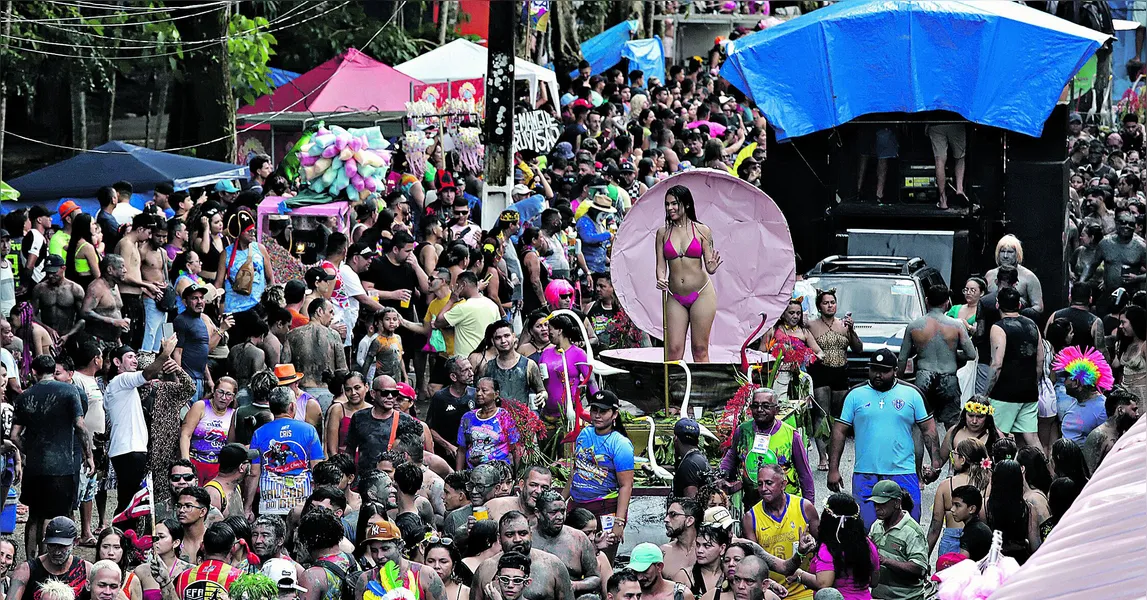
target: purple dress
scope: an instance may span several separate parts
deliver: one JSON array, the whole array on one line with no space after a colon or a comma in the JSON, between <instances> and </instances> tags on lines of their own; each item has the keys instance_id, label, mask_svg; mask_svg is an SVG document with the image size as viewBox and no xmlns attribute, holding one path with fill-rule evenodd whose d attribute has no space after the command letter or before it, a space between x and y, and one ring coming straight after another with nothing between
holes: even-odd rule
<instances>
[{"instance_id":1,"label":"purple dress","mask_svg":"<svg viewBox=\"0 0 1147 600\"><path fill-rule=\"evenodd\" d=\"M586 384L591 394L597 391L597 385L590 376L591 368L585 351L574 345L564 351L564 366L563 362L563 353L559 352L556 347L552 346L542 351L538 362L543 371L547 393L547 401L541 412L542 417L549 420L558 420L565 413L566 395L565 377L567 372L569 376L569 388L573 395L575 407L579 406L580 393L579 388L582 384Z\"/></svg>"}]
</instances>

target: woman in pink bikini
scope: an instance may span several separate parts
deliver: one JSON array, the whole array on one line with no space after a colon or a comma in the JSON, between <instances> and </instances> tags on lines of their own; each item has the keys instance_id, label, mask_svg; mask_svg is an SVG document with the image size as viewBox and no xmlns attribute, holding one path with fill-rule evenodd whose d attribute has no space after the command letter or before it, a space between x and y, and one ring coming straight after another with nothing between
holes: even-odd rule
<instances>
[{"instance_id":1,"label":"woman in pink bikini","mask_svg":"<svg viewBox=\"0 0 1147 600\"><path fill-rule=\"evenodd\" d=\"M687 331L692 328L691 350L693 362L708 362L709 338L717 307L717 297L710 278L722 263L719 253L714 249L711 229L697 220L692 194L686 186L678 185L670 188L665 195L666 226L658 229L655 245L657 256L657 288L668 293L670 297L665 303L665 335L666 361L683 359Z\"/></svg>"}]
</instances>

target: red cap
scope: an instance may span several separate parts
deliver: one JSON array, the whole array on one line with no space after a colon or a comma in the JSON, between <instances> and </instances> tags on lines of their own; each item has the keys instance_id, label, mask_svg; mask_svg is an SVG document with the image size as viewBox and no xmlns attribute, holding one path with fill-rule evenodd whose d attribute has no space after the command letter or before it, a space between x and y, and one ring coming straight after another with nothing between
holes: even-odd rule
<instances>
[{"instance_id":1,"label":"red cap","mask_svg":"<svg viewBox=\"0 0 1147 600\"><path fill-rule=\"evenodd\" d=\"M63 219L74 212L82 210L75 201L68 200L59 205L58 211L60 218Z\"/></svg>"},{"instance_id":2,"label":"red cap","mask_svg":"<svg viewBox=\"0 0 1147 600\"><path fill-rule=\"evenodd\" d=\"M416 392L412 386L404 382L397 382L397 388L399 395L407 398L413 401L416 397Z\"/></svg>"}]
</instances>

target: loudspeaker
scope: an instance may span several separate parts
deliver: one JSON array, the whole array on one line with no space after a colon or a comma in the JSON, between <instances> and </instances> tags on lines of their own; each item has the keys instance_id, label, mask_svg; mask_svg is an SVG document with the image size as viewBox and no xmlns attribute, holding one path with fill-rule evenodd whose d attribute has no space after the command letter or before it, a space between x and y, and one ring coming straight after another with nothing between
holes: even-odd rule
<instances>
[{"instance_id":1,"label":"loudspeaker","mask_svg":"<svg viewBox=\"0 0 1147 600\"><path fill-rule=\"evenodd\" d=\"M1009 160L1005 188L1005 195L1002 216L1004 233L1012 233L1023 243L1024 265L1035 273L1042 286L1045 309L1044 316L1067 305L1067 294L1069 251L1065 231L1067 221L1068 183L1068 169L1065 161L1048 161L1044 162ZM992 253L997 238L987 240L987 252Z\"/></svg>"},{"instance_id":2,"label":"loudspeaker","mask_svg":"<svg viewBox=\"0 0 1147 600\"><path fill-rule=\"evenodd\" d=\"M1069 107L1064 104L1057 104L1045 123L1041 136L1033 137L1013 132L1007 132L1007 155L1009 162L1016 161L1061 161L1067 159L1067 149L1066 142Z\"/></svg>"}]
</instances>

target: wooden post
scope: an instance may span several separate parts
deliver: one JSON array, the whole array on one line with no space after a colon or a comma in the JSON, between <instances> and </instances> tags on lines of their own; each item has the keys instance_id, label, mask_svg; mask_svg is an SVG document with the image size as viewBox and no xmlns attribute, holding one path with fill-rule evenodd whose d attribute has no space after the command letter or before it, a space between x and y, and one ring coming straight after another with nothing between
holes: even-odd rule
<instances>
[{"instance_id":1,"label":"wooden post","mask_svg":"<svg viewBox=\"0 0 1147 600\"><path fill-rule=\"evenodd\" d=\"M515 39L520 15L517 2L489 2L490 16L487 73L485 82L486 104L485 134L486 140L485 165L485 184L487 195L493 202L483 202L482 227L490 227L507 204L512 183L515 82Z\"/></svg>"}]
</instances>

